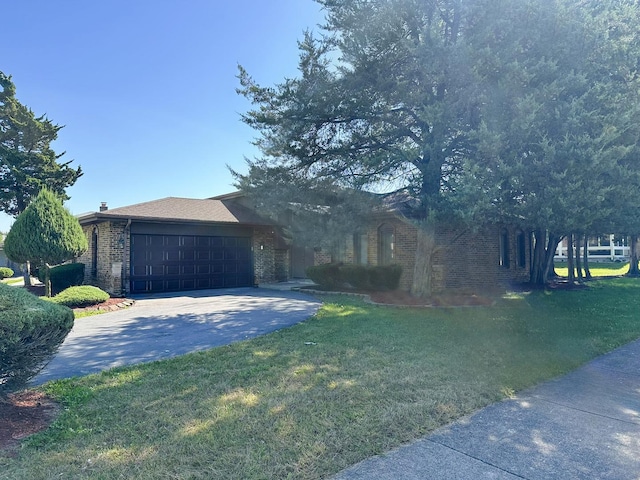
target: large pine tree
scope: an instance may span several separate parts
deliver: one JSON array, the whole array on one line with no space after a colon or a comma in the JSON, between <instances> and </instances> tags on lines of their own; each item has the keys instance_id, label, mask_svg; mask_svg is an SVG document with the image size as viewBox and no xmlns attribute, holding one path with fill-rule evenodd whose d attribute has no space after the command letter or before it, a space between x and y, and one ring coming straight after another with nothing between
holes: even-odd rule
<instances>
[{"instance_id":1,"label":"large pine tree","mask_svg":"<svg viewBox=\"0 0 640 480\"><path fill-rule=\"evenodd\" d=\"M300 44L300 75L273 87L260 86L241 68L239 89L256 107L243 116L244 121L262 134L257 142L264 157L252 162L249 175L239 175L239 182L248 192L269 186L269 179L287 174L291 183L362 189L405 189L416 199L419 236L413 283L414 295L429 295L432 257L435 250L435 227L440 219L467 221L507 219L537 232L536 264L532 282L545 282L544 268L559 236L583 230L607 213L607 199L614 195L613 172L622 167L638 137L636 126L637 67L640 62L632 27L640 9L635 2L564 0L367 0L319 0L327 14L323 35L317 39L308 33Z\"/></svg>"},{"instance_id":2,"label":"large pine tree","mask_svg":"<svg viewBox=\"0 0 640 480\"><path fill-rule=\"evenodd\" d=\"M33 111L18 101L15 96L16 90L10 76L0 72L0 210L15 217L21 213L44 186L66 199L65 190L74 184L83 173L80 167L75 169L70 166L71 161L59 162L64 153L56 154L50 145L56 139L61 128L44 116L36 116Z\"/></svg>"}]
</instances>

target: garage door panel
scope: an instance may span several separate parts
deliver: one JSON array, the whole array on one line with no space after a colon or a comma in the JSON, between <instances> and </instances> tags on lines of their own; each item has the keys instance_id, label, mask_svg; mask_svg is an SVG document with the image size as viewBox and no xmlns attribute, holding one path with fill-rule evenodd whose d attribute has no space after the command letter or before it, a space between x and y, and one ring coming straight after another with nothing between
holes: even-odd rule
<instances>
[{"instance_id":1,"label":"garage door panel","mask_svg":"<svg viewBox=\"0 0 640 480\"><path fill-rule=\"evenodd\" d=\"M133 265L132 268L132 275L135 276L146 276L147 274L146 269L146 265Z\"/></svg>"},{"instance_id":2,"label":"garage door panel","mask_svg":"<svg viewBox=\"0 0 640 480\"><path fill-rule=\"evenodd\" d=\"M253 272L250 237L220 237L137 234L131 234L131 292L155 292L230 287L251 286L253 282Z\"/></svg>"},{"instance_id":3,"label":"garage door panel","mask_svg":"<svg viewBox=\"0 0 640 480\"><path fill-rule=\"evenodd\" d=\"M196 272L196 266L193 264L183 264L181 267L181 274L184 275L194 275Z\"/></svg>"},{"instance_id":4,"label":"garage door panel","mask_svg":"<svg viewBox=\"0 0 640 480\"><path fill-rule=\"evenodd\" d=\"M169 247L176 247L176 248L180 246L180 237L178 236L164 236L164 244Z\"/></svg>"},{"instance_id":5,"label":"garage door panel","mask_svg":"<svg viewBox=\"0 0 640 480\"><path fill-rule=\"evenodd\" d=\"M211 266L208 264L204 264L200 265L196 265L196 273L200 275L204 274L209 275L211 272Z\"/></svg>"},{"instance_id":6,"label":"garage door panel","mask_svg":"<svg viewBox=\"0 0 640 480\"><path fill-rule=\"evenodd\" d=\"M192 249L183 249L179 252L181 253L180 258L181 261L194 261L196 258L196 254L194 250Z\"/></svg>"},{"instance_id":7,"label":"garage door panel","mask_svg":"<svg viewBox=\"0 0 640 480\"><path fill-rule=\"evenodd\" d=\"M195 245L198 247L208 247L210 246L211 240L210 242L211 237L195 237Z\"/></svg>"},{"instance_id":8,"label":"garage door panel","mask_svg":"<svg viewBox=\"0 0 640 480\"><path fill-rule=\"evenodd\" d=\"M184 247L191 247L195 246L195 237L189 236L184 236L180 237L180 245Z\"/></svg>"},{"instance_id":9,"label":"garage door panel","mask_svg":"<svg viewBox=\"0 0 640 480\"><path fill-rule=\"evenodd\" d=\"M175 249L176 250L172 249L171 250L167 250L165 253L165 260L168 261L172 262L176 262L180 261L180 254L179 250Z\"/></svg>"},{"instance_id":10,"label":"garage door panel","mask_svg":"<svg viewBox=\"0 0 640 480\"><path fill-rule=\"evenodd\" d=\"M171 276L176 276L180 274L180 266L178 265L172 264L174 265L166 265L165 270L166 275Z\"/></svg>"}]
</instances>

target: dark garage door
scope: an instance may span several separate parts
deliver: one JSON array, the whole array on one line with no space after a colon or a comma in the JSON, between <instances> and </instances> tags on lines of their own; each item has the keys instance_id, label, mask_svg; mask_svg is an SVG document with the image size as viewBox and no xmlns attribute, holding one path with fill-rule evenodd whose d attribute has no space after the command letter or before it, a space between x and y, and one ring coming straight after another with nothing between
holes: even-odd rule
<instances>
[{"instance_id":1,"label":"dark garage door","mask_svg":"<svg viewBox=\"0 0 640 480\"><path fill-rule=\"evenodd\" d=\"M132 293L173 291L218 288L253 286L253 273L250 237L241 237L131 234L131 289Z\"/></svg>"}]
</instances>

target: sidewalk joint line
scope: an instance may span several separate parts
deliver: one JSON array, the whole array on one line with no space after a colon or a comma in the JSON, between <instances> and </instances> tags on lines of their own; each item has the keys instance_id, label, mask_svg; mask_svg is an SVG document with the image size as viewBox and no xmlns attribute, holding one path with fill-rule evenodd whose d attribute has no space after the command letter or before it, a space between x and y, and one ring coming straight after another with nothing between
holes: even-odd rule
<instances>
[{"instance_id":1,"label":"sidewalk joint line","mask_svg":"<svg viewBox=\"0 0 640 480\"><path fill-rule=\"evenodd\" d=\"M439 445L463 455L467 457L475 460L488 466L504 472L508 474L524 480L529 480L528 478L500 467L491 463L450 446L440 442L434 440L430 438L425 439L432 443Z\"/></svg>"}]
</instances>

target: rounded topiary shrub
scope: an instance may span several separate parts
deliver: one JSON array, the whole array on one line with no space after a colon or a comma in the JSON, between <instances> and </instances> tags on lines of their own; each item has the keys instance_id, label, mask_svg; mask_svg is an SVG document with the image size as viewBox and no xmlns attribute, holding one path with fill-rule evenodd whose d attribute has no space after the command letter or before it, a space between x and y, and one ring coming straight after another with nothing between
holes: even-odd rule
<instances>
[{"instance_id":1,"label":"rounded topiary shrub","mask_svg":"<svg viewBox=\"0 0 640 480\"><path fill-rule=\"evenodd\" d=\"M73 326L74 318L73 312L66 307L41 300L23 288L10 286L0 283L0 398L21 388L49 362Z\"/></svg>"},{"instance_id":2,"label":"rounded topiary shrub","mask_svg":"<svg viewBox=\"0 0 640 480\"><path fill-rule=\"evenodd\" d=\"M50 270L50 279L52 291L58 293L72 286L82 285L84 281L85 265L82 263L69 263L52 267ZM38 279L42 282L44 282L45 268L39 268L38 273Z\"/></svg>"},{"instance_id":3,"label":"rounded topiary shrub","mask_svg":"<svg viewBox=\"0 0 640 480\"><path fill-rule=\"evenodd\" d=\"M14 272L11 268L5 267L0 267L0 279L3 279L13 277L14 273Z\"/></svg>"},{"instance_id":4,"label":"rounded topiary shrub","mask_svg":"<svg viewBox=\"0 0 640 480\"><path fill-rule=\"evenodd\" d=\"M70 307L82 307L94 305L104 302L110 298L109 294L94 286L84 285L86 286L75 286L67 288L55 296L51 298L52 302Z\"/></svg>"}]
</instances>

